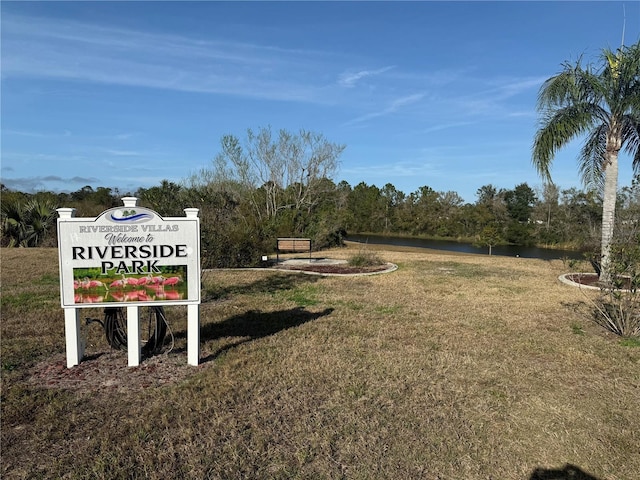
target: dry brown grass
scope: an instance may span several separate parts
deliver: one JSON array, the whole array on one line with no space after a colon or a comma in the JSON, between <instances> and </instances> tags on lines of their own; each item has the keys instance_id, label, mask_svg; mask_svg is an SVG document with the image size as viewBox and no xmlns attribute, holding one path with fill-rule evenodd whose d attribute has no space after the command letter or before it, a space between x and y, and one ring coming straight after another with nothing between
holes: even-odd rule
<instances>
[{"instance_id":1,"label":"dry brown grass","mask_svg":"<svg viewBox=\"0 0 640 480\"><path fill-rule=\"evenodd\" d=\"M63 314L59 304L56 249L2 250L2 478L160 478L531 479L535 469L560 469L570 463L598 479L640 479L640 348L627 347L589 321L581 292L556 280L565 271L561 262L442 253L375 247L377 255L400 266L394 273L363 277L323 277L269 270L215 271L205 274L201 312L201 366L186 366L185 337L186 315L180 306L168 310L177 345L171 353L145 360L140 367L127 368L126 352L111 352L96 325L86 328L89 358L76 368L65 370ZM326 252L327 257L346 259L355 252L354 247Z\"/></svg>"}]
</instances>

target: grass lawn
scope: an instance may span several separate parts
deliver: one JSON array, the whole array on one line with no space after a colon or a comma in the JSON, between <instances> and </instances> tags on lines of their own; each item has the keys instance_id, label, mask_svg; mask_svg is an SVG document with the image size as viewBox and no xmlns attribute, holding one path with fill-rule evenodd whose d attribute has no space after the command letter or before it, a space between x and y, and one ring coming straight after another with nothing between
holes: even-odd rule
<instances>
[{"instance_id":1,"label":"grass lawn","mask_svg":"<svg viewBox=\"0 0 640 480\"><path fill-rule=\"evenodd\" d=\"M640 344L612 336L590 321L586 295L596 295L558 282L558 276L569 271L562 262L369 246L385 261L399 265L395 272L370 276L317 276L266 269L207 271L203 276L203 302L201 306L201 363L197 368L186 364L186 307L166 308L175 343L171 352L144 359L139 367L127 367L127 351L111 351L98 324L82 325L87 339L86 358L79 366L66 370L63 311L59 301L57 249L1 249L2 324L1 477L6 480L30 478L363 479L639 479L640 472ZM349 258L358 246L322 253L333 258ZM101 317L101 309L84 309L81 316Z\"/></svg>"}]
</instances>

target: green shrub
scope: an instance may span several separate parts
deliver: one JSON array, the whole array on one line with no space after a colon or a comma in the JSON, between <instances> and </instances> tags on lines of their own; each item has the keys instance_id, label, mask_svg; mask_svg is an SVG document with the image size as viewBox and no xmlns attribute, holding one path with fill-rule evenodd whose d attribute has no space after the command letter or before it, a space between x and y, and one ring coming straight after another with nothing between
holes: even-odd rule
<instances>
[{"instance_id":1,"label":"green shrub","mask_svg":"<svg viewBox=\"0 0 640 480\"><path fill-rule=\"evenodd\" d=\"M632 236L614 243L611 248L610 281L601 286L600 297L595 301L594 318L597 323L616 334L625 337L640 337L640 232Z\"/></svg>"},{"instance_id":2,"label":"green shrub","mask_svg":"<svg viewBox=\"0 0 640 480\"><path fill-rule=\"evenodd\" d=\"M363 249L349 258L347 263L352 266L358 267L362 267L375 266L383 264L384 262L376 253Z\"/></svg>"}]
</instances>

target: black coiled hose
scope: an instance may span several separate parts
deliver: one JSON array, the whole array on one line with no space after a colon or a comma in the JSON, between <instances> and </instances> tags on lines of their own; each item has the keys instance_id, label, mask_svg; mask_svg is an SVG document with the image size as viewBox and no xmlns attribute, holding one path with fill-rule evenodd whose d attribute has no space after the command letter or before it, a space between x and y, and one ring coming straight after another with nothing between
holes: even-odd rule
<instances>
[{"instance_id":1,"label":"black coiled hose","mask_svg":"<svg viewBox=\"0 0 640 480\"><path fill-rule=\"evenodd\" d=\"M120 307L105 307L104 312L105 316L103 326L108 341L111 347L115 349L125 349L127 344L126 319L124 313L124 309ZM162 348L167 331L167 321L163 307L158 306L156 307L149 307L150 314L149 328L149 336L147 341L142 347L142 353L146 354L150 354L158 351Z\"/></svg>"}]
</instances>

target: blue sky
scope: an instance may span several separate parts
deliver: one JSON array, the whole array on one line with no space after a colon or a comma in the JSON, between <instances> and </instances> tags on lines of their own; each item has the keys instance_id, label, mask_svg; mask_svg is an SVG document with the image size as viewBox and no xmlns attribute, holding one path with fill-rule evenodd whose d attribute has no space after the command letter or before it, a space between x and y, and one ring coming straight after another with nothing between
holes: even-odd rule
<instances>
[{"instance_id":1,"label":"blue sky","mask_svg":"<svg viewBox=\"0 0 640 480\"><path fill-rule=\"evenodd\" d=\"M470 203L476 200L475 192L484 184L510 189L523 182L537 189L542 183L531 163L531 145L538 123L535 105L540 83L560 70L563 61L596 60L603 47L618 48L626 16L625 44L637 42L640 37L640 2L93 2L0 2L2 17L1 126L2 184L23 191L75 191L86 185L117 188L123 193L157 185L164 179L178 182L202 168L207 168L220 149L220 137L231 133L244 138L247 128L304 129L321 133L330 141L346 145L335 181L345 180L354 186L361 182L381 187L389 182L407 195L426 185L437 191L455 191ZM557 155L552 168L553 181L562 188L580 187L576 157L582 141L575 141ZM630 157L621 156L620 186L630 185L632 176Z\"/></svg>"}]
</instances>

